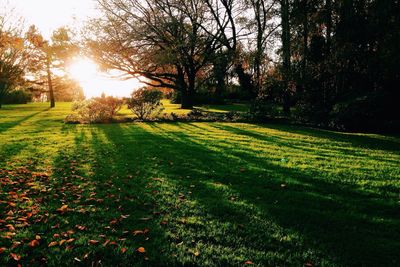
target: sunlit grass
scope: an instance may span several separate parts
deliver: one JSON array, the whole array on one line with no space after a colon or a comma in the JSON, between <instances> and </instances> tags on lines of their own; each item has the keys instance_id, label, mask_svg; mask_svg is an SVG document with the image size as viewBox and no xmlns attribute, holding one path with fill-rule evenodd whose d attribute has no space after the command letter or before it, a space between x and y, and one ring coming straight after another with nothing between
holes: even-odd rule
<instances>
[{"instance_id":1,"label":"sunlit grass","mask_svg":"<svg viewBox=\"0 0 400 267\"><path fill-rule=\"evenodd\" d=\"M101 125L66 125L61 122L70 110L70 104L60 102L54 110L49 110L46 104L7 106L0 111L0 168L14 171L24 166L29 170L28 174L17 174L11 179L25 178L35 172L49 174L48 180L36 179L38 184L46 188L46 192L31 196L38 204L43 220L17 229L13 239L0 239L0 246L8 249L0 255L0 265L15 263L9 256L11 252L20 255L23 265L41 265L44 257L49 265L63 264L88 266L101 261L104 266L161 265L241 266L248 260L259 266L301 266L308 263L318 266L395 266L400 264L400 219L398 215L400 187L400 138L391 136L341 133L284 125L263 125L239 123L136 123ZM0 215L2 220L10 208L7 203L12 186L0 184ZM71 229L75 232L67 237L75 239L70 243L48 247L48 243L68 238L55 238L53 234L61 234ZM41 235L40 246L31 248L28 244L37 235ZM62 215L57 210L66 203L71 210ZM175 112L180 107L168 104L167 109ZM116 245L102 246L108 239ZM144 229L150 230L145 234L133 234ZM86 226L84 231L77 230L76 225ZM97 240L100 244L89 245L90 240ZM146 253L135 251L144 246ZM22 242L12 249L13 242ZM225 109L211 106L207 109ZM4 230L7 222L0 225ZM123 114L130 115L126 109Z\"/></svg>"}]
</instances>

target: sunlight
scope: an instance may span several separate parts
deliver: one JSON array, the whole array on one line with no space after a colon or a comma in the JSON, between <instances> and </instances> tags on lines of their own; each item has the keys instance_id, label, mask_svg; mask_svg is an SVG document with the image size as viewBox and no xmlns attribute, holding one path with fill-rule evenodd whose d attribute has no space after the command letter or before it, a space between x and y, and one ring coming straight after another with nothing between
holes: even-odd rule
<instances>
[{"instance_id":1,"label":"sunlight","mask_svg":"<svg viewBox=\"0 0 400 267\"><path fill-rule=\"evenodd\" d=\"M86 58L76 58L70 65L67 70L72 79L76 80L82 86L84 93L87 98L99 96L103 93L107 95L115 96L120 97L127 97L131 94L133 90L137 89L143 85L136 79L126 80L124 81L113 78L106 73L101 72L98 68L97 64L91 60Z\"/></svg>"},{"instance_id":2,"label":"sunlight","mask_svg":"<svg viewBox=\"0 0 400 267\"><path fill-rule=\"evenodd\" d=\"M72 78L81 83L87 82L89 80L95 78L95 77L97 73L97 65L92 60L82 58L75 61L69 66L68 71Z\"/></svg>"}]
</instances>

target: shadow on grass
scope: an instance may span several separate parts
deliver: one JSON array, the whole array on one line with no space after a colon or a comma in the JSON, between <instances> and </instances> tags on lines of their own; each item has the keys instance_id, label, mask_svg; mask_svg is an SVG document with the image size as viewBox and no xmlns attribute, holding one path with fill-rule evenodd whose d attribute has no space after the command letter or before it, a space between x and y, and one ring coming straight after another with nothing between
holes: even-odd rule
<instances>
[{"instance_id":1,"label":"shadow on grass","mask_svg":"<svg viewBox=\"0 0 400 267\"><path fill-rule=\"evenodd\" d=\"M47 109L44 109L34 113L30 113L20 119L17 120L13 120L9 122L1 123L0 126L0 133L7 131L32 118L40 114L49 110L51 109L49 108L45 108Z\"/></svg>"},{"instance_id":2,"label":"shadow on grass","mask_svg":"<svg viewBox=\"0 0 400 267\"><path fill-rule=\"evenodd\" d=\"M384 138L380 138L375 135L364 135L347 133L337 132L326 130L303 127L282 125L275 124L277 125L270 125L266 126L262 125L257 125L260 127L265 127L282 131L303 135L310 136L332 140L342 142L350 143L352 146L357 147L369 149L376 149L385 150L398 153L400 154L400 147L399 136L389 136ZM390 140L393 138L397 138L397 140Z\"/></svg>"},{"instance_id":3,"label":"shadow on grass","mask_svg":"<svg viewBox=\"0 0 400 267\"><path fill-rule=\"evenodd\" d=\"M61 263L70 266L126 266L128 262L134 266L145 266L149 262L146 257L157 253L157 248L162 247L158 242L165 243L159 221L160 214L153 212L156 208L151 186L152 178L147 171L147 166L138 161L126 158L126 154L120 153L120 149L105 136L103 131L106 127L111 130L120 126L114 125L67 125L61 128L61 134L67 137L73 136L73 140L61 145L58 153L53 161L53 173L49 186L54 193L50 194L43 199L41 210L49 212L49 222L45 224L37 224L32 231L37 233L44 232L49 236L59 235L66 239L73 238L72 243L48 248L44 247L38 255L31 255L31 264L39 264L41 256L47 258L47 265L54 266ZM68 211L62 214L56 211L63 205L68 205ZM145 247L150 253L139 253L135 250L140 247ZM58 239L54 238L42 240L46 245ZM134 231L143 231L146 233L133 234ZM78 226L84 226L85 230L79 230ZM63 233L67 233L67 237L63 237ZM163 263L157 260L157 264ZM72 230L73 234L68 234Z\"/></svg>"},{"instance_id":4,"label":"shadow on grass","mask_svg":"<svg viewBox=\"0 0 400 267\"><path fill-rule=\"evenodd\" d=\"M186 134L188 128L182 124L172 124L177 128L173 131L164 128L167 124L133 124L123 128L119 125L98 127L104 133L112 148L117 149L119 155L116 161L124 162L145 172L159 175L168 181L169 187L165 193L193 192L178 209L171 207L175 198L161 195L158 203L169 215L173 223L166 225L164 236L155 236L156 239L168 237L169 243L155 242L153 246L164 252L157 256L157 261L180 265L195 264L196 259L189 257L176 244L193 240L204 245L203 264L228 265L241 264L232 260L250 259L261 265L299 265L311 260L317 265L353 265L386 266L399 264L400 236L398 231L399 223L397 200L385 198L378 194L359 190L349 185L333 183L325 180L323 174L319 177L312 173L284 167L275 164L267 159L261 159L244 152L234 151L217 152L213 149L219 144L208 143L198 137ZM343 138L332 134L298 131L296 133L309 134L335 140ZM179 222L178 218L199 217L199 221L191 224ZM247 134L232 127L224 129L239 135ZM361 139L351 141L355 145L363 145ZM174 249L178 256L174 261L170 255ZM206 247L212 247L214 251L206 251ZM246 167L245 171L239 171L242 165ZM186 250L195 248L186 244ZM157 164L151 162L155 157ZM196 203L193 207L190 202Z\"/></svg>"}]
</instances>

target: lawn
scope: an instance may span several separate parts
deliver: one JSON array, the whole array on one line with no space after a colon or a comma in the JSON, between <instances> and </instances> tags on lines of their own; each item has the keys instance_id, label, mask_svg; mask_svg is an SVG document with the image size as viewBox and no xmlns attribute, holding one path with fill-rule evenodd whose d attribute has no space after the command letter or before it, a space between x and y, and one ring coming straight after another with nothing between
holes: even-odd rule
<instances>
[{"instance_id":1,"label":"lawn","mask_svg":"<svg viewBox=\"0 0 400 267\"><path fill-rule=\"evenodd\" d=\"M46 104L36 104L5 106L0 111L0 266L12 265L35 266L47 264L51 266L244 266L400 266L400 138L395 136L339 133L302 127L274 124L263 125L240 123L140 123L85 125L67 125L62 121L70 109L70 104L59 104L51 111Z\"/></svg>"}]
</instances>

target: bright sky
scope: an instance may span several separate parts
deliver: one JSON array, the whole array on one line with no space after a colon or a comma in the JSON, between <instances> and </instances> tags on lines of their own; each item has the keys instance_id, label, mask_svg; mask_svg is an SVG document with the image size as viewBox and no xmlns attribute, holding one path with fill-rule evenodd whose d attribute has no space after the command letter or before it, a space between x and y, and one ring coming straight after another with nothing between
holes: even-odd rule
<instances>
[{"instance_id":1,"label":"bright sky","mask_svg":"<svg viewBox=\"0 0 400 267\"><path fill-rule=\"evenodd\" d=\"M68 26L77 29L81 28L88 17L93 17L97 15L94 0L0 0L0 9L8 5L15 9L18 15L24 17L26 25L30 25L34 24L47 39L50 36L52 31L62 26ZM121 81L107 77L102 73L97 70L97 66L90 60L83 58L78 58L69 69L73 78L79 81L85 92L86 97L100 96L103 91L106 95L121 96L129 96L132 91L140 86L137 80L133 79L126 81Z\"/></svg>"}]
</instances>

